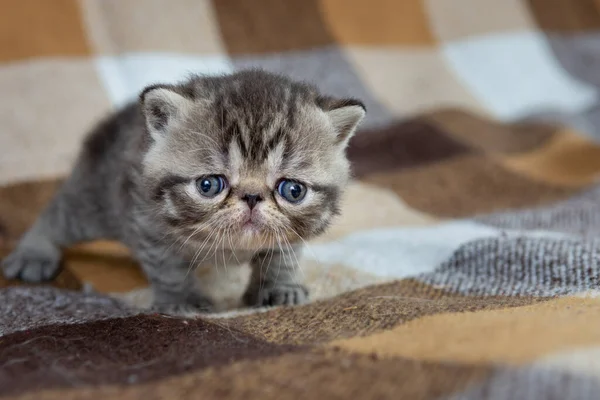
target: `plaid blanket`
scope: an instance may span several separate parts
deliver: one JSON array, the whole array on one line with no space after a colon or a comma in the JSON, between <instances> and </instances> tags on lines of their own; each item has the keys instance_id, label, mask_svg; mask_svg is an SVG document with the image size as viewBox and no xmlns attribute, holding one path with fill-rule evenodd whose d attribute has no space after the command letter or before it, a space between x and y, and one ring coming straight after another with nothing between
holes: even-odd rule
<instances>
[{"instance_id":1,"label":"plaid blanket","mask_svg":"<svg viewBox=\"0 0 600 400\"><path fill-rule=\"evenodd\" d=\"M146 281L124 247L106 241L68 249L63 273L50 285L32 287L0 280L0 397L8 399L290 399L294 398L359 399L597 399L600 391L600 303L597 298L600 275L600 146L600 3L592 0L254 0L250 1L216 0L3 0L0 15L0 256L7 254L34 219L70 168L83 135L98 118L129 100L147 83L179 80L189 72L220 73L254 65L315 82L327 93L364 99L369 116L349 149L355 175L338 222L327 234L312 243L301 265L314 301L308 305L251 312L237 307L248 271L224 266L200 273L222 312L192 320L139 312L150 300Z\"/></svg>"}]
</instances>

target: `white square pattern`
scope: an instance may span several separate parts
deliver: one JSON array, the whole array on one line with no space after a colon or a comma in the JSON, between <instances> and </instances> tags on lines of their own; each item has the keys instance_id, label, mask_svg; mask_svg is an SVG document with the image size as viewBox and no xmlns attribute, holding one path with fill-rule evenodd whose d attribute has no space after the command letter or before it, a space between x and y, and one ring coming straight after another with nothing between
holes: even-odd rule
<instances>
[{"instance_id":1,"label":"white square pattern","mask_svg":"<svg viewBox=\"0 0 600 400\"><path fill-rule=\"evenodd\" d=\"M491 35L451 42L443 44L443 51L449 65L463 82L485 105L497 117L506 121L518 119L532 113L544 111L560 111L570 113L582 112L595 103L599 95L592 86L576 80L565 72L557 62L542 33L525 32L517 34L503 34Z\"/></svg>"},{"instance_id":2,"label":"white square pattern","mask_svg":"<svg viewBox=\"0 0 600 400\"><path fill-rule=\"evenodd\" d=\"M129 53L119 56L107 56L96 58L96 69L114 106L118 107L131 100L136 98L144 87L157 83L176 83L187 78L191 74L195 73L202 74L220 74L232 72L233 68L228 58L223 56L194 56L175 54L145 53Z\"/></svg>"}]
</instances>

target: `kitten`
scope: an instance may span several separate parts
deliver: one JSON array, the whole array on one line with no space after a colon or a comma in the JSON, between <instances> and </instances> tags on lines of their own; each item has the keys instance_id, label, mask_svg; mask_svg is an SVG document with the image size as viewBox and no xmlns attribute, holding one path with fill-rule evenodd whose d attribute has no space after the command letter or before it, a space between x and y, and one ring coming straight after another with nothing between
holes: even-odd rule
<instances>
[{"instance_id":1,"label":"kitten","mask_svg":"<svg viewBox=\"0 0 600 400\"><path fill-rule=\"evenodd\" d=\"M356 99L339 99L319 94L315 87L259 70L250 70L219 77L195 76L178 85L161 84L148 87L141 94L138 102L130 104L99 124L86 139L73 171L52 201L2 265L5 276L31 282L50 280L59 272L61 248L80 242L102 239L118 240L127 245L141 265L153 289L155 310L174 314L211 310L211 301L199 290L193 269L211 260L216 263L227 252L241 262L248 261L253 268L251 281L242 299L250 306L299 304L306 300L309 292L297 281L296 268L302 242L323 232L338 212L340 197L349 178L349 164L345 154L347 144L365 114L365 106Z\"/></svg>"}]
</instances>

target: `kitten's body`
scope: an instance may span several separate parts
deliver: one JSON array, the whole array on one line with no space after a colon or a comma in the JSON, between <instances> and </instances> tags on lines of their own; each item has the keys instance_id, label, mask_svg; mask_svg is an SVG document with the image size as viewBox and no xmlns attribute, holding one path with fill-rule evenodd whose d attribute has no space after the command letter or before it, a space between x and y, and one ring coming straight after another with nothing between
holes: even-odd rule
<instances>
[{"instance_id":1,"label":"kitten's body","mask_svg":"<svg viewBox=\"0 0 600 400\"><path fill-rule=\"evenodd\" d=\"M206 78L195 77L180 85L158 85L145 89L138 102L129 105L98 125L86 140L72 173L53 200L15 250L3 263L5 276L35 282L52 279L58 271L62 248L75 243L100 239L115 239L127 245L142 266L154 290L154 306L167 312L208 311L212 304L198 289L192 270L201 262L217 262L216 257L230 250L240 262L250 261L254 273L243 300L249 305L297 304L304 301L308 293L295 276L300 247L298 243L322 232L336 213L340 194L348 178L348 166L344 153L344 147L364 114L364 107L356 101L339 100L319 95L313 87L259 71L246 71L229 76ZM216 184L227 186L214 195Z\"/></svg>"}]
</instances>

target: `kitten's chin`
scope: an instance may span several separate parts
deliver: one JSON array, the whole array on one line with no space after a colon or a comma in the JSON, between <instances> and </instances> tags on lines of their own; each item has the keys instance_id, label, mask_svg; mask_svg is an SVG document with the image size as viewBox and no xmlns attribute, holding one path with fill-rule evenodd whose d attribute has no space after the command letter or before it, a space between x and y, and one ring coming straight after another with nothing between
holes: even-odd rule
<instances>
[{"instance_id":1,"label":"kitten's chin","mask_svg":"<svg viewBox=\"0 0 600 400\"><path fill-rule=\"evenodd\" d=\"M266 246L269 242L269 235L265 232L264 228L259 227L255 225L250 224L246 224L240 228L240 229L237 233L236 247L240 249L249 250L257 250Z\"/></svg>"}]
</instances>

